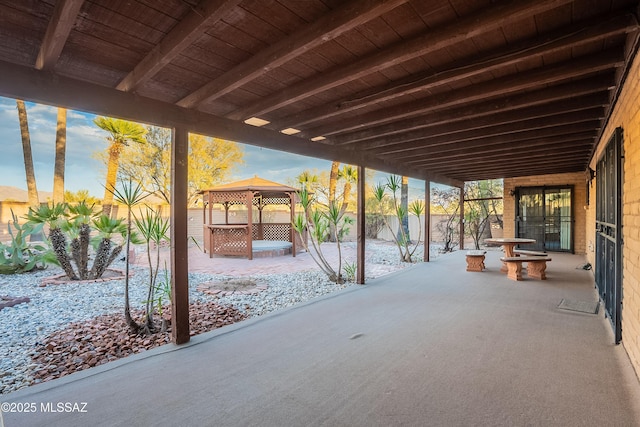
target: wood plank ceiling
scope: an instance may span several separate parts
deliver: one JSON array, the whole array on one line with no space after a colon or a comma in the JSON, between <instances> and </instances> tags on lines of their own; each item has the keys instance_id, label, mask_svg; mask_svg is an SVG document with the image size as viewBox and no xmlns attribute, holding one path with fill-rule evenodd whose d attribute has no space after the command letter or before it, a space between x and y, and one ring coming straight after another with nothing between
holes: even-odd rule
<instances>
[{"instance_id":1,"label":"wood plank ceiling","mask_svg":"<svg viewBox=\"0 0 640 427\"><path fill-rule=\"evenodd\" d=\"M0 0L0 95L26 98L28 91L12 80L16 70L41 70L54 82L84 82L153 101L205 117L225 120L235 140L343 161L357 160L371 167L447 183L493 178L584 171L624 79L627 66L638 46L638 0L223 0ZM263 141L242 131L248 120L262 119Z\"/></svg>"}]
</instances>

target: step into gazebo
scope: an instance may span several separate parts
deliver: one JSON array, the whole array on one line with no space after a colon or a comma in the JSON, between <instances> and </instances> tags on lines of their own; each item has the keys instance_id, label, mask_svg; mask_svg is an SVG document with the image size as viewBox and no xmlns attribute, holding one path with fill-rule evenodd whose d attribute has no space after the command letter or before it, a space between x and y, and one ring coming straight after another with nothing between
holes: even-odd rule
<instances>
[{"instance_id":1,"label":"step into gazebo","mask_svg":"<svg viewBox=\"0 0 640 427\"><path fill-rule=\"evenodd\" d=\"M303 246L298 235L291 225L295 215L295 205L298 199L298 189L256 177L226 184L202 191L203 201L204 246L209 255L240 256L251 259L255 256L274 255L290 253L294 256ZM277 205L286 206L290 209L287 222L266 221L263 212L265 207ZM224 208L224 220L215 220L213 208L217 203ZM254 218L254 209L257 209L257 218Z\"/></svg>"}]
</instances>

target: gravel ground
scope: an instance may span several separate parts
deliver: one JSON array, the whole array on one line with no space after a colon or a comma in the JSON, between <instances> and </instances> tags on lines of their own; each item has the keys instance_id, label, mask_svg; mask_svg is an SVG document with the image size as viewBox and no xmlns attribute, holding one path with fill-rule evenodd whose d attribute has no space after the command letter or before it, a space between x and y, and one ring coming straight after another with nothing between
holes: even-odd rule
<instances>
[{"instance_id":1,"label":"gravel ground","mask_svg":"<svg viewBox=\"0 0 640 427\"><path fill-rule=\"evenodd\" d=\"M43 279L62 273L58 268L50 268L46 270L18 275L0 276L0 295L9 295L13 297L29 297L31 301L0 310L0 394L5 394L27 386L33 383L33 373L38 367L31 359L36 344L46 342L47 337L54 332L63 329L72 322L86 321L101 315L122 312L124 301L124 280L116 280L105 282L40 286ZM316 267L314 270L292 273L255 275L251 277L267 285L267 289L255 295L234 295L219 297L205 294L197 290L198 285L213 281L219 281L233 278L228 276L199 273L189 273L189 292L191 302L216 300L218 304L232 306L249 316L257 316L300 303L354 284L348 283L339 286L329 281ZM367 244L366 277L373 278L409 266L400 262L396 247L391 244ZM146 299L148 274L145 268L133 265L130 283L131 308L142 308ZM124 270L124 262L120 261L110 267ZM438 247L434 245L431 249L432 258L438 255ZM422 260L421 247L414 256Z\"/></svg>"}]
</instances>

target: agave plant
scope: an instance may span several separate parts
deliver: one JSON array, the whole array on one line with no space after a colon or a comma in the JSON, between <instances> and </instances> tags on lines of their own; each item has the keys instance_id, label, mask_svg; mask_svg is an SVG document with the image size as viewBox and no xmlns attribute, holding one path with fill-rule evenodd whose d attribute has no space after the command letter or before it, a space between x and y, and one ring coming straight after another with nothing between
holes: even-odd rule
<instances>
[{"instance_id":1,"label":"agave plant","mask_svg":"<svg viewBox=\"0 0 640 427\"><path fill-rule=\"evenodd\" d=\"M8 224L8 229L11 239L11 244L6 244L0 243L0 274L4 274L25 273L37 269L41 269L45 268L46 248L42 245L28 243L29 236L40 233L43 225L23 224L19 224L17 216L11 210L12 219Z\"/></svg>"}]
</instances>

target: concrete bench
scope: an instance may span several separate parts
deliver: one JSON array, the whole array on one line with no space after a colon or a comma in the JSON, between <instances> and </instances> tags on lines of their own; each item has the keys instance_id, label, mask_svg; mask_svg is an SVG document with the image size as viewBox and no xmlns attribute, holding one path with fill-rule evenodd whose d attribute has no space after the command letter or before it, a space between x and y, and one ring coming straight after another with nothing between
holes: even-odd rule
<instances>
[{"instance_id":1,"label":"concrete bench","mask_svg":"<svg viewBox=\"0 0 640 427\"><path fill-rule=\"evenodd\" d=\"M486 268L484 263L486 251L482 250L470 250L472 251L467 251L466 255L466 259L467 265L466 271L479 272L483 271Z\"/></svg>"},{"instance_id":2,"label":"concrete bench","mask_svg":"<svg viewBox=\"0 0 640 427\"><path fill-rule=\"evenodd\" d=\"M527 275L532 278L542 280L546 280L546 265L547 261L551 261L551 258L539 256L518 256L514 257L503 257L499 259L507 266L507 274L510 279L519 281L522 280L522 263L527 262Z\"/></svg>"},{"instance_id":3,"label":"concrete bench","mask_svg":"<svg viewBox=\"0 0 640 427\"><path fill-rule=\"evenodd\" d=\"M536 256L544 256L544 257L548 256L548 254L544 252L535 251L529 250L515 249L513 253L517 255Z\"/></svg>"}]
</instances>

